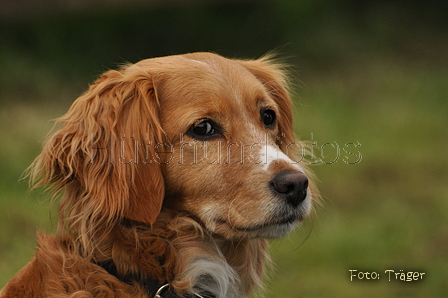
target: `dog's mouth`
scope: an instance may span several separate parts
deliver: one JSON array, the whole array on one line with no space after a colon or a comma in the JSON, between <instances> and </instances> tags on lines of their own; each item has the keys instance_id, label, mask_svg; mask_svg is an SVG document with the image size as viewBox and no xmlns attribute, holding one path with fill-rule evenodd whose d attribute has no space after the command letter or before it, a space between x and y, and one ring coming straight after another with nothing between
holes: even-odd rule
<instances>
[{"instance_id":1,"label":"dog's mouth","mask_svg":"<svg viewBox=\"0 0 448 298\"><path fill-rule=\"evenodd\" d=\"M245 235L251 237L276 238L281 237L285 235L291 231L295 226L303 220L301 216L296 214L288 217L284 217L279 219L272 219L264 223L245 226L240 226L229 222L220 218L214 220L217 225L232 230L230 231L239 235Z\"/></svg>"}]
</instances>

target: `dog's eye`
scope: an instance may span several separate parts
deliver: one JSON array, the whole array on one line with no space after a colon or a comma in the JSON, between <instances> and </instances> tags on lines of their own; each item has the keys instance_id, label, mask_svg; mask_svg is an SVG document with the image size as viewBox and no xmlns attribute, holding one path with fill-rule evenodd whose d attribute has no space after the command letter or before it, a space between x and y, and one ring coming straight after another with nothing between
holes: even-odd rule
<instances>
[{"instance_id":1,"label":"dog's eye","mask_svg":"<svg viewBox=\"0 0 448 298\"><path fill-rule=\"evenodd\" d=\"M217 128L219 126L212 121L213 120L207 119L199 119L198 121L191 126L188 132L191 136L197 138L202 139L206 139L217 136L219 132Z\"/></svg>"},{"instance_id":2,"label":"dog's eye","mask_svg":"<svg viewBox=\"0 0 448 298\"><path fill-rule=\"evenodd\" d=\"M276 120L276 115L274 111L269 109L263 109L261 112L261 119L264 125L268 128L272 127L275 124Z\"/></svg>"},{"instance_id":3,"label":"dog's eye","mask_svg":"<svg viewBox=\"0 0 448 298\"><path fill-rule=\"evenodd\" d=\"M192 132L193 132L197 135L205 136L208 135L214 134L214 129L210 122L206 121L204 121L193 127Z\"/></svg>"}]
</instances>

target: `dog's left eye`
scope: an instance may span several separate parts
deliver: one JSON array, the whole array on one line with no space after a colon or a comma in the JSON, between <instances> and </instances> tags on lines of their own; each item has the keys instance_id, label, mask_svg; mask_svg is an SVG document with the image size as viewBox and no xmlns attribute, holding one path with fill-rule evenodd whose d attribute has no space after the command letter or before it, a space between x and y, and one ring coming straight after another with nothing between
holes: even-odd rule
<instances>
[{"instance_id":1,"label":"dog's left eye","mask_svg":"<svg viewBox=\"0 0 448 298\"><path fill-rule=\"evenodd\" d=\"M200 139L208 139L217 136L219 132L217 128L219 126L212 121L213 120L207 119L199 119L198 121L191 126L188 132L188 134L192 136L193 137Z\"/></svg>"},{"instance_id":2,"label":"dog's left eye","mask_svg":"<svg viewBox=\"0 0 448 298\"><path fill-rule=\"evenodd\" d=\"M261 119L264 125L268 128L272 127L275 124L276 120L276 115L274 111L269 109L263 109L261 112Z\"/></svg>"}]
</instances>

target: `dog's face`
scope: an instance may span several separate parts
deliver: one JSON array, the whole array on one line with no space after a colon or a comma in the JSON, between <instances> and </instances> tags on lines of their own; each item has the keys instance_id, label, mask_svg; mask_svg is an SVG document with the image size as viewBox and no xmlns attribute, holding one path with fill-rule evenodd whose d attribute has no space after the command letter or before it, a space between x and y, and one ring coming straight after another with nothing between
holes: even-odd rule
<instances>
[{"instance_id":1,"label":"dog's face","mask_svg":"<svg viewBox=\"0 0 448 298\"><path fill-rule=\"evenodd\" d=\"M294 158L292 152L301 145L296 142L292 129L292 106L284 85L282 73L275 65L267 60L242 61L227 59L208 52L144 60L119 71L106 72L88 91L76 101L69 112L61 120L65 125L46 146L53 159L48 166L53 174L48 179L82 189L85 197L96 201L90 204L110 217L116 215L153 224L163 207L189 214L200 222L211 232L225 238L265 237L270 238L284 236L310 212L312 196L305 170Z\"/></svg>"},{"instance_id":2,"label":"dog's face","mask_svg":"<svg viewBox=\"0 0 448 298\"><path fill-rule=\"evenodd\" d=\"M208 230L225 237L279 237L287 233L310 212L311 197L306 176L302 167L287 156L280 147L292 149L296 145L293 139L288 139L292 133L290 124L281 125L290 120L291 106L281 106L290 100L278 96L288 96L278 77L266 78L278 80L264 83L263 73L258 74L245 66L245 62L230 60L214 55L195 54L176 58L176 66L167 68L158 93L160 104L160 122L166 136L164 167L165 171L165 205L191 214L201 221ZM259 67L269 67L260 63Z\"/></svg>"}]
</instances>

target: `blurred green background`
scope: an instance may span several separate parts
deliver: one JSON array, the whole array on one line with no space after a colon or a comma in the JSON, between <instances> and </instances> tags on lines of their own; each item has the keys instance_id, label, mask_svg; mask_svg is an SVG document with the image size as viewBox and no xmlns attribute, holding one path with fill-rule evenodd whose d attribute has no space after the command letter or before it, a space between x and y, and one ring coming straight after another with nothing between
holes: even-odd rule
<instances>
[{"instance_id":1,"label":"blurred green background","mask_svg":"<svg viewBox=\"0 0 448 298\"><path fill-rule=\"evenodd\" d=\"M291 65L295 107L295 131L300 138L314 141L320 164L314 167L324 200L314 216L288 238L271 242L276 267L267 283L266 297L445 297L448 291L448 20L448 2L444 1L321 0L289 1L95 1L54 1L8 0L0 3L0 288L33 256L37 230L55 231L54 215L46 196L36 192L27 192L27 181L18 181L22 173L40 151L41 142L52 126L50 119L60 116L100 73L127 61L136 63L139 59L196 51L211 51L235 58L255 58L274 50ZM425 272L423 280L408 282L388 278L384 270ZM350 280L350 269L380 273L380 280Z\"/></svg>"}]
</instances>

